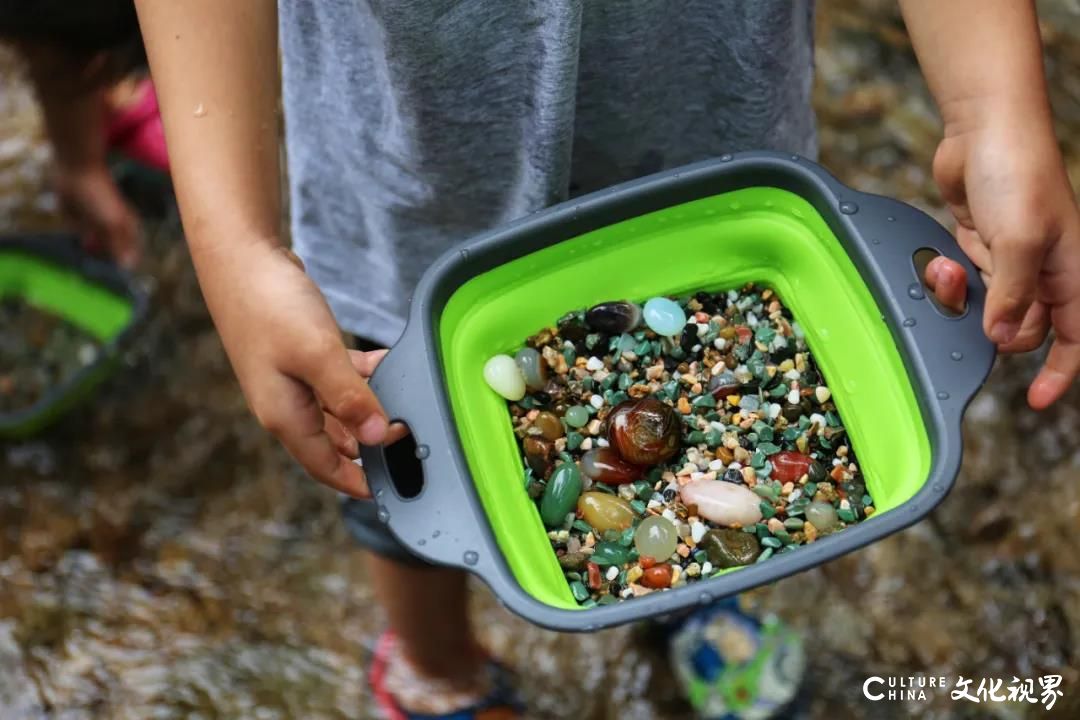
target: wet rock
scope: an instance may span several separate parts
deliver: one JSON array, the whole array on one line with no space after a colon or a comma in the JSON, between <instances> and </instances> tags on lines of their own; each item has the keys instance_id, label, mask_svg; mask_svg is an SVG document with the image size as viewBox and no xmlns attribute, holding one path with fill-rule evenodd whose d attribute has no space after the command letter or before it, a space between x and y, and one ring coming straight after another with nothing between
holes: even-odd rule
<instances>
[{"instance_id":1,"label":"wet rock","mask_svg":"<svg viewBox=\"0 0 1080 720\"><path fill-rule=\"evenodd\" d=\"M711 530L707 532L699 546L705 550L711 563L717 568L730 568L753 563L761 552L760 544L755 535L739 530L726 528Z\"/></svg>"}]
</instances>

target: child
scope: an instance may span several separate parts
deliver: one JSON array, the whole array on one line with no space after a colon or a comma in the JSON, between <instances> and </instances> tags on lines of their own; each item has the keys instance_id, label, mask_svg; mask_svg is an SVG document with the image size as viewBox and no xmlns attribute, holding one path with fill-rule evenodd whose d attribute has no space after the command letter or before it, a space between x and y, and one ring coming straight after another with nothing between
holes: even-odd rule
<instances>
[{"instance_id":1,"label":"child","mask_svg":"<svg viewBox=\"0 0 1080 720\"><path fill-rule=\"evenodd\" d=\"M276 19L272 0L167 2L135 0L162 105L178 197L200 285L254 415L318 481L357 498L368 497L363 472L353 461L359 444L382 444L391 432L386 416L364 382L382 355L346 351L338 327L386 346L400 333L410 290L429 261L453 243L577 193L728 151L768 148L814 156L815 140L809 93L812 77L812 8L808 2L723 0L592 2L577 0L424 0L281 0ZM935 175L959 224L959 242L990 283L984 327L1003 350L1029 350L1041 344L1052 324L1058 334L1045 367L1030 389L1030 403L1045 408L1068 389L1080 363L1080 234L1077 211L1052 131L1033 4L1016 0L905 0L902 8L947 129L935 161ZM354 502L347 514L374 554L371 576L394 633L380 642L379 696L390 712L465 717L513 713L467 623L463 573L417 565L373 520L370 503ZM277 109L279 29L283 74L292 239L302 263L285 248L281 218ZM962 306L967 278L957 264L939 258L926 276L943 302Z\"/></svg>"},{"instance_id":2,"label":"child","mask_svg":"<svg viewBox=\"0 0 1080 720\"><path fill-rule=\"evenodd\" d=\"M140 252L139 221L114 181L107 164L107 150L117 150L140 163L161 171L169 170L162 129L153 88L149 80L125 77L146 63L132 0L98 0L86 3L70 3L63 0L0 0L0 38L13 42L27 62L53 149L53 180L60 204L89 248L109 254L116 263L130 269L138 263Z\"/></svg>"}]
</instances>

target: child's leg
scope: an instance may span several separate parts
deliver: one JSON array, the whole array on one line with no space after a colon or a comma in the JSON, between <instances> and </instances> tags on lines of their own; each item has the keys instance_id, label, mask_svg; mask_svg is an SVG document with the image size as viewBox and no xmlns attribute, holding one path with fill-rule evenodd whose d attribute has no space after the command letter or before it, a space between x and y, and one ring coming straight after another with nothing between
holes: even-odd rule
<instances>
[{"instance_id":1,"label":"child's leg","mask_svg":"<svg viewBox=\"0 0 1080 720\"><path fill-rule=\"evenodd\" d=\"M466 575L463 571L424 565L402 563L369 551L367 555L371 581L378 601L387 614L390 627L399 640L403 656L422 675L461 687L478 684L485 663L484 656L473 635L467 611Z\"/></svg>"}]
</instances>

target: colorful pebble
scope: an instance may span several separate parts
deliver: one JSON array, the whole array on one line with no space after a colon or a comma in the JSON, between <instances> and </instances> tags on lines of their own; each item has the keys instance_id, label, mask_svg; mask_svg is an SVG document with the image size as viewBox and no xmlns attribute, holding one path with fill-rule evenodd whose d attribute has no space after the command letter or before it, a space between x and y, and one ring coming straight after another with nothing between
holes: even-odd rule
<instances>
[{"instance_id":1,"label":"colorful pebble","mask_svg":"<svg viewBox=\"0 0 1080 720\"><path fill-rule=\"evenodd\" d=\"M773 291L752 285L721 293L699 293L683 299L651 298L642 307L623 299L568 313L532 338L515 356L490 359L484 377L504 398L516 396L520 382L528 393L509 403L526 470L526 490L537 505L573 597L585 609L706 580L728 569L767 561L873 515L874 506L832 395L805 343L805 337Z\"/></svg>"}]
</instances>

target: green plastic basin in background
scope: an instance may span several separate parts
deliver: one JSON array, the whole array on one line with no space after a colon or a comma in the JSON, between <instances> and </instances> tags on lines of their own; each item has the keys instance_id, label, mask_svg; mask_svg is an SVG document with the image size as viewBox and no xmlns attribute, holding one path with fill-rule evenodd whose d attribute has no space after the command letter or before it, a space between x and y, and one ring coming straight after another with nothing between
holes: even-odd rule
<instances>
[{"instance_id":1,"label":"green plastic basin in background","mask_svg":"<svg viewBox=\"0 0 1080 720\"><path fill-rule=\"evenodd\" d=\"M0 413L0 438L23 438L39 432L87 397L116 368L124 343L132 337L146 311L146 296L128 276L107 263L85 256L71 237L66 235L0 237L0 298L20 298L30 305L59 317L96 339L102 346L97 358L72 376L65 379L31 406L9 413Z\"/></svg>"}]
</instances>

